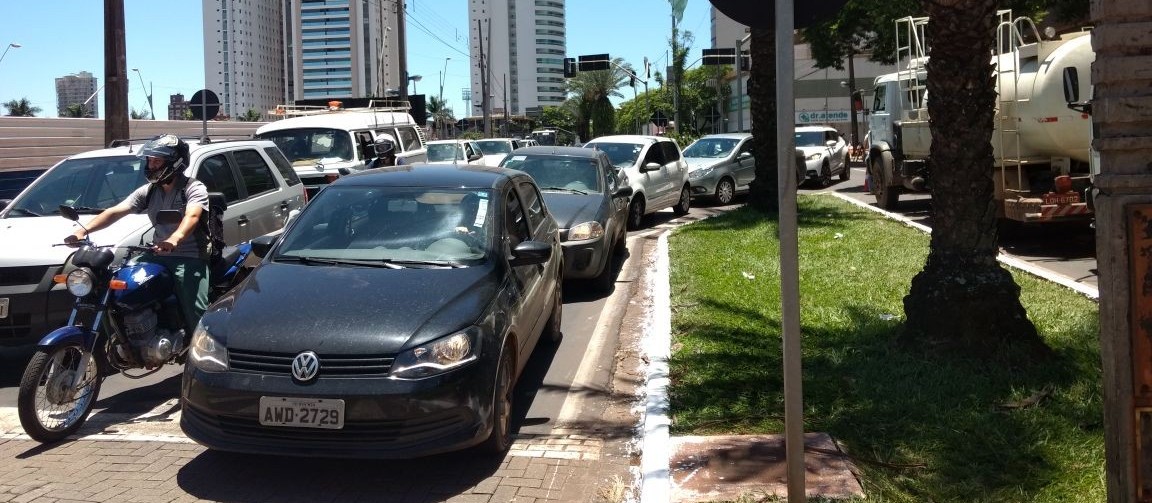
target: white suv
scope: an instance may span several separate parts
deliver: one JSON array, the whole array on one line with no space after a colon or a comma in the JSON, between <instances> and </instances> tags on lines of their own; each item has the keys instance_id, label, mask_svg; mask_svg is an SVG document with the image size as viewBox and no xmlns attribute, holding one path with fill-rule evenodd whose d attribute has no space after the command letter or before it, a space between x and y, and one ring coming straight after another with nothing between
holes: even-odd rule
<instances>
[{"instance_id":1,"label":"white suv","mask_svg":"<svg viewBox=\"0 0 1152 503\"><path fill-rule=\"evenodd\" d=\"M142 141L78 154L64 159L40 176L14 199L0 209L0 242L5 243L0 259L0 346L33 344L49 331L66 322L74 298L60 285L52 282L73 249L56 245L76 229L77 224L61 216L58 207L63 204L75 207L82 215L80 223L85 223L103 210L124 200L132 191L146 183L144 167L137 154ZM204 143L186 139L190 147L190 164L184 173L205 183L208 191L222 193L227 204L223 218L225 243L234 244L282 229L291 214L302 208L306 201L304 186L287 160L273 142L265 140L245 140ZM129 214L105 229L93 233L93 241L103 245L134 245L152 241L152 229L146 214Z\"/></svg>"},{"instance_id":2,"label":"white suv","mask_svg":"<svg viewBox=\"0 0 1152 503\"><path fill-rule=\"evenodd\" d=\"M582 146L603 151L633 189L628 218L628 230L635 230L642 226L646 215L671 207L676 215L683 215L689 212L691 195L688 177L688 167L676 142L668 137L637 135L614 135L596 138Z\"/></svg>"}]
</instances>

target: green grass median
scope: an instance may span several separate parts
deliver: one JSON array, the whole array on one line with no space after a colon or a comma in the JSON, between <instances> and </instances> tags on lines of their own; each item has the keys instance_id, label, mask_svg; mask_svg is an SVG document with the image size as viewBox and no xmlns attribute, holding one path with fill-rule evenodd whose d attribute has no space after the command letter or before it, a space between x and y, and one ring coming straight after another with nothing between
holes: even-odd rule
<instances>
[{"instance_id":1,"label":"green grass median","mask_svg":"<svg viewBox=\"0 0 1152 503\"><path fill-rule=\"evenodd\" d=\"M800 305L805 431L828 433L845 447L859 471L869 502L1105 502L1102 383L1098 336L1098 305L1089 298L1026 273L1014 272L1027 313L1056 356L1050 360L1015 364L918 353L896 342L903 322L903 298L927 257L929 237L920 231L824 194L799 198ZM671 391L672 434L685 435L784 433L779 250L776 222L746 207L678 229L670 238L672 326Z\"/></svg>"}]
</instances>

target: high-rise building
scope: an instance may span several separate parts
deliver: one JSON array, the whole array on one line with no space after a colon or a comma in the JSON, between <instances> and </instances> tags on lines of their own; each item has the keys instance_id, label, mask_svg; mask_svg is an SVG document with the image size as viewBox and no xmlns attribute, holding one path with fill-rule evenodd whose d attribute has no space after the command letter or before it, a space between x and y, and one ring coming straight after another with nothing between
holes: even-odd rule
<instances>
[{"instance_id":1,"label":"high-rise building","mask_svg":"<svg viewBox=\"0 0 1152 503\"><path fill-rule=\"evenodd\" d=\"M466 112L475 116L481 115L484 97L482 77L488 80L489 109L491 113L507 113L521 116L528 108L560 105L565 99L563 62L566 52L565 0L469 0L470 55L473 62L479 62L482 52L484 57L484 76L478 63L473 63L471 70L472 109Z\"/></svg>"},{"instance_id":2,"label":"high-rise building","mask_svg":"<svg viewBox=\"0 0 1152 503\"><path fill-rule=\"evenodd\" d=\"M399 50L397 19L402 0L204 0L205 62L206 87L216 93L221 102L221 113L235 117L253 109L263 114L281 104L310 99L384 96L403 82L397 58Z\"/></svg>"},{"instance_id":3,"label":"high-rise building","mask_svg":"<svg viewBox=\"0 0 1152 503\"><path fill-rule=\"evenodd\" d=\"M76 73L56 78L55 82L57 98L57 114L62 117L67 116L67 111L70 106L85 104L84 117L96 118L99 114L99 99L96 95L97 87L97 80L90 72L83 71Z\"/></svg>"},{"instance_id":4,"label":"high-rise building","mask_svg":"<svg viewBox=\"0 0 1152 503\"><path fill-rule=\"evenodd\" d=\"M168 112L168 120L186 120L186 115L190 109L190 105L181 92L176 94L170 95L170 100L167 108Z\"/></svg>"}]
</instances>

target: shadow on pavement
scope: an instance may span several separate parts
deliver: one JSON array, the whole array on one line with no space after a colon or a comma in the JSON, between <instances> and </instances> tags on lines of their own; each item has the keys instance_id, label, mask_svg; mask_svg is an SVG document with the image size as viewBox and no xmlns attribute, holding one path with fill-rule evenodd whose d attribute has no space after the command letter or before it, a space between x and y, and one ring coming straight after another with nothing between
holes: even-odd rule
<instances>
[{"instance_id":1,"label":"shadow on pavement","mask_svg":"<svg viewBox=\"0 0 1152 503\"><path fill-rule=\"evenodd\" d=\"M25 369L35 351L35 346L24 346L22 347L0 347L0 388L11 387L17 387L19 384Z\"/></svg>"}]
</instances>

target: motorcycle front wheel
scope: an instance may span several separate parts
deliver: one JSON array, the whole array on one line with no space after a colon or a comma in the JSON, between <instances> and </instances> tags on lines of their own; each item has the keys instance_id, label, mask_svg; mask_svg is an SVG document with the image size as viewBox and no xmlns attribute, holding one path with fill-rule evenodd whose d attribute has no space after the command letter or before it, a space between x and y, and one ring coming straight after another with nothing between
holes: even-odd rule
<instances>
[{"instance_id":1,"label":"motorcycle front wheel","mask_svg":"<svg viewBox=\"0 0 1152 503\"><path fill-rule=\"evenodd\" d=\"M18 415L24 431L33 439L45 443L55 442L66 438L77 431L85 422L98 396L102 381L95 357L84 358L84 349L79 345L65 345L38 349L25 369L19 388L18 397ZM80 368L85 359L88 364Z\"/></svg>"}]
</instances>

